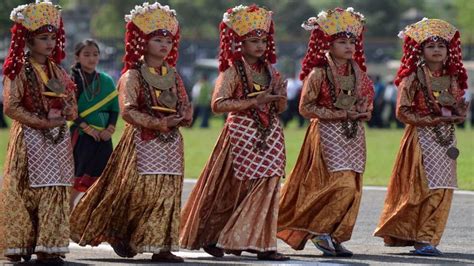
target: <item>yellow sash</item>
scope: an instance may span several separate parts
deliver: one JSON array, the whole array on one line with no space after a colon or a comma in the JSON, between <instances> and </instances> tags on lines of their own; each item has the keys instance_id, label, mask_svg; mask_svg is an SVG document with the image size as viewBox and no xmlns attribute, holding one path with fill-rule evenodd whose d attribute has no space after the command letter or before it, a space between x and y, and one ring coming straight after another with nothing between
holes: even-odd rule
<instances>
[{"instance_id":1,"label":"yellow sash","mask_svg":"<svg viewBox=\"0 0 474 266\"><path fill-rule=\"evenodd\" d=\"M78 115L83 118L92 113L102 107L109 102L115 98L118 94L119 93L115 90L114 90L106 97L100 101L95 104L91 107L85 110Z\"/></svg>"}]
</instances>

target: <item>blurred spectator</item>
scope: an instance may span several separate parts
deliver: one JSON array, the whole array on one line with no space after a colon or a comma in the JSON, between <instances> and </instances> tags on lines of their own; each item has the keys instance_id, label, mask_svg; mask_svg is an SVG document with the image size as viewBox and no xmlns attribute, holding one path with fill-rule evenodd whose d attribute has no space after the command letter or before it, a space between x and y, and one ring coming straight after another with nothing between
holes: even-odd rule
<instances>
[{"instance_id":1,"label":"blurred spectator","mask_svg":"<svg viewBox=\"0 0 474 266\"><path fill-rule=\"evenodd\" d=\"M388 85L385 88L383 95L383 106L381 110L382 112L382 119L383 127L386 128L390 128L392 123L392 122L396 122L397 128L403 128L403 123L402 123L396 119L396 113L395 115L396 109L397 93L397 89L393 82L394 81L390 81Z\"/></svg>"},{"instance_id":2,"label":"blurred spectator","mask_svg":"<svg viewBox=\"0 0 474 266\"><path fill-rule=\"evenodd\" d=\"M302 81L294 77L288 79L287 87L287 91L288 105L287 110L280 115L283 123L284 128L295 116L298 120L298 125L300 128L304 126L305 121L303 117L299 113L298 106L302 88Z\"/></svg>"},{"instance_id":3,"label":"blurred spectator","mask_svg":"<svg viewBox=\"0 0 474 266\"><path fill-rule=\"evenodd\" d=\"M373 107L374 107L372 114L372 118L368 123L369 127L383 128L382 117L382 111L385 87L384 83L381 80L380 76L378 74L375 78L374 83L374 89L375 91Z\"/></svg>"},{"instance_id":4,"label":"blurred spectator","mask_svg":"<svg viewBox=\"0 0 474 266\"><path fill-rule=\"evenodd\" d=\"M194 109L192 127L198 117L202 118L200 126L202 128L209 128L209 120L211 112L210 105L211 98L213 89L212 85L208 80L209 78L207 74L202 74L201 78L197 82L193 87L191 93L192 97L192 101L194 105Z\"/></svg>"},{"instance_id":5,"label":"blurred spectator","mask_svg":"<svg viewBox=\"0 0 474 266\"><path fill-rule=\"evenodd\" d=\"M471 129L472 128L474 128L474 106L473 101L474 91L469 89L469 90L466 91L464 95L464 100L469 103L470 103L470 105L466 115L467 115L466 119L463 123L457 124L457 127L461 128L465 128L466 127L466 123L470 120Z\"/></svg>"},{"instance_id":6,"label":"blurred spectator","mask_svg":"<svg viewBox=\"0 0 474 266\"><path fill-rule=\"evenodd\" d=\"M3 75L0 75L0 110L0 128L7 128L8 126L5 119L3 112Z\"/></svg>"}]
</instances>

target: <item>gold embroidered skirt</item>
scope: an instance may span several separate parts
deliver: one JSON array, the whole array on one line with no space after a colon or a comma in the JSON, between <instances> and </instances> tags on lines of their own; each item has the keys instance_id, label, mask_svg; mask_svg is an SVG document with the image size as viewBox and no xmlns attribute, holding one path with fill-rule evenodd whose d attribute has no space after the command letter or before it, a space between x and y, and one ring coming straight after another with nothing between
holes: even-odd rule
<instances>
[{"instance_id":1,"label":"gold embroidered skirt","mask_svg":"<svg viewBox=\"0 0 474 266\"><path fill-rule=\"evenodd\" d=\"M197 249L214 244L226 250L248 250L263 251L276 250L276 224L278 215L279 177L273 177L242 181L232 176L232 159L230 149L230 143L227 128L225 128L221 134L212 154L189 198L181 214L180 244L182 248L191 249Z\"/></svg>"},{"instance_id":2,"label":"gold embroidered skirt","mask_svg":"<svg viewBox=\"0 0 474 266\"><path fill-rule=\"evenodd\" d=\"M69 188L65 186L57 186L33 188L29 186L26 148L20 123L15 121L10 132L10 140L6 159L5 170L2 187L0 194L0 245L4 250L4 255L24 255L41 252L53 254L63 254L68 252L69 238Z\"/></svg>"},{"instance_id":3,"label":"gold embroidered skirt","mask_svg":"<svg viewBox=\"0 0 474 266\"><path fill-rule=\"evenodd\" d=\"M179 219L183 177L174 175L139 175L137 171L135 147L133 141L133 128L128 125L117 147L114 151L104 172L94 185L90 188L72 212L70 220L71 224L71 239L81 245L97 245L104 241L113 244L120 242L126 242L135 252L142 253L146 252L157 253L161 251L178 251L178 241Z\"/></svg>"},{"instance_id":4,"label":"gold embroidered skirt","mask_svg":"<svg viewBox=\"0 0 474 266\"><path fill-rule=\"evenodd\" d=\"M298 158L295 167L283 186L281 194L277 236L293 248L299 250L303 249L307 241L316 235L328 234L337 242L350 240L359 209L362 191L362 175L353 171L345 171L329 172L323 157L322 148L319 138L317 121L312 121L307 132Z\"/></svg>"},{"instance_id":5,"label":"gold embroidered skirt","mask_svg":"<svg viewBox=\"0 0 474 266\"><path fill-rule=\"evenodd\" d=\"M453 189L429 189L426 175L423 166L422 153L418 139L416 127L412 126L407 126L406 130L401 142L401 148L397 156L386 196L384 208L374 235L383 238L385 243L390 246L412 246L414 242L429 243L433 245L438 245L443 234L448 217L453 195Z\"/></svg>"}]
</instances>

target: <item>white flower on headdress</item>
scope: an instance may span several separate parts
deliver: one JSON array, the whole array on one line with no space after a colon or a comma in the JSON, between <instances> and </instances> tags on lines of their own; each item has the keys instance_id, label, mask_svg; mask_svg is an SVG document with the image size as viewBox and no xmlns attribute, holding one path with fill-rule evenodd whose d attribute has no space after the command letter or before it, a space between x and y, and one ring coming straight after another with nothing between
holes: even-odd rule
<instances>
[{"instance_id":1,"label":"white flower on headdress","mask_svg":"<svg viewBox=\"0 0 474 266\"><path fill-rule=\"evenodd\" d=\"M420 21L422 21L429 20L427 19L429 18L425 17Z\"/></svg>"},{"instance_id":2,"label":"white flower on headdress","mask_svg":"<svg viewBox=\"0 0 474 266\"><path fill-rule=\"evenodd\" d=\"M397 36L401 39L404 39L405 37L406 36L404 31L400 31Z\"/></svg>"},{"instance_id":3,"label":"white flower on headdress","mask_svg":"<svg viewBox=\"0 0 474 266\"><path fill-rule=\"evenodd\" d=\"M349 12L354 13L354 8L353 7L349 7L345 10Z\"/></svg>"},{"instance_id":4,"label":"white flower on headdress","mask_svg":"<svg viewBox=\"0 0 474 266\"><path fill-rule=\"evenodd\" d=\"M24 9L28 6L26 3L25 5L21 5L13 9L10 15L10 19L13 21L21 21L25 19L23 14L22 13Z\"/></svg>"},{"instance_id":5,"label":"white flower on headdress","mask_svg":"<svg viewBox=\"0 0 474 266\"><path fill-rule=\"evenodd\" d=\"M317 18L315 17L311 17L307 19L309 20L303 22L301 26L303 28L306 30L310 31L316 29L318 26L317 22Z\"/></svg>"},{"instance_id":6,"label":"white flower on headdress","mask_svg":"<svg viewBox=\"0 0 474 266\"><path fill-rule=\"evenodd\" d=\"M144 5L136 5L134 9L131 10L129 15L125 15L125 21L128 22L132 21L134 17L138 16L136 15L144 14L152 10L161 9L171 15L176 16L176 11L172 9L167 5L163 6L156 2L150 5L148 2L146 2L142 4Z\"/></svg>"},{"instance_id":7,"label":"white flower on headdress","mask_svg":"<svg viewBox=\"0 0 474 266\"><path fill-rule=\"evenodd\" d=\"M328 14L326 11L320 11L322 12L318 13L318 18L326 18Z\"/></svg>"}]
</instances>

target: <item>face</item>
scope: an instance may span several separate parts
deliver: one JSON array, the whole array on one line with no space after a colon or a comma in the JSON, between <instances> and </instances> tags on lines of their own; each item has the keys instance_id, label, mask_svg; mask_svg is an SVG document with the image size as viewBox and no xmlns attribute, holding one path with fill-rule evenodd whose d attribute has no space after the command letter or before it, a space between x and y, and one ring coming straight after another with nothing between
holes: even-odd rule
<instances>
[{"instance_id":1,"label":"face","mask_svg":"<svg viewBox=\"0 0 474 266\"><path fill-rule=\"evenodd\" d=\"M355 45L356 41L355 38L347 38L343 37L337 39L332 42L330 48L329 52L334 58L344 60L348 60L352 59L355 52Z\"/></svg>"},{"instance_id":2,"label":"face","mask_svg":"<svg viewBox=\"0 0 474 266\"><path fill-rule=\"evenodd\" d=\"M166 59L172 48L173 42L171 37L169 36L166 37L162 36L154 36L148 41L145 52L146 52L146 55L156 57L162 59Z\"/></svg>"},{"instance_id":3,"label":"face","mask_svg":"<svg viewBox=\"0 0 474 266\"><path fill-rule=\"evenodd\" d=\"M99 51L95 45L88 45L84 47L83 47L79 54L76 58L77 62L79 62L84 71L89 72L93 72L96 68L97 65L99 61L99 55L100 55Z\"/></svg>"},{"instance_id":4,"label":"face","mask_svg":"<svg viewBox=\"0 0 474 266\"><path fill-rule=\"evenodd\" d=\"M52 53L56 44L56 34L54 33L42 33L33 37L33 38L29 44L28 42L28 46L33 54L36 54L42 56L50 56Z\"/></svg>"},{"instance_id":5,"label":"face","mask_svg":"<svg viewBox=\"0 0 474 266\"><path fill-rule=\"evenodd\" d=\"M442 41L428 41L423 47L423 55L425 59L426 62L433 63L443 63L447 57L447 48L446 44Z\"/></svg>"},{"instance_id":6,"label":"face","mask_svg":"<svg viewBox=\"0 0 474 266\"><path fill-rule=\"evenodd\" d=\"M263 56L266 50L267 46L268 39L266 35L261 37L252 37L247 39L243 41L242 46L242 52L244 56L249 57L256 59L257 59Z\"/></svg>"}]
</instances>

